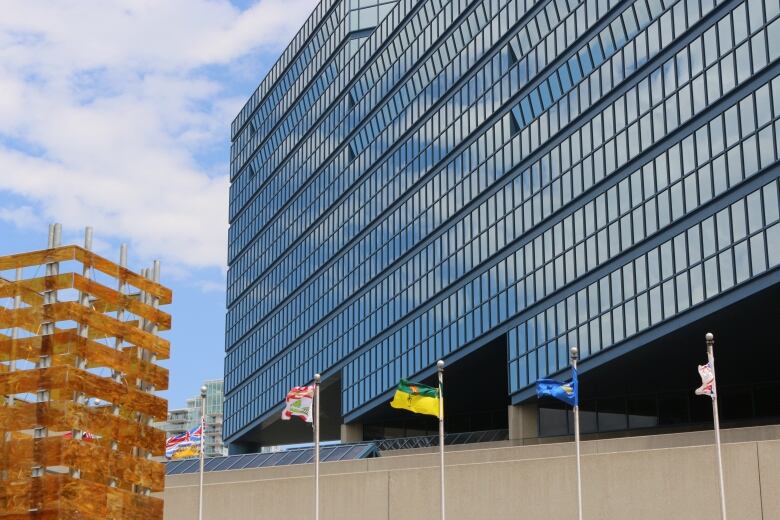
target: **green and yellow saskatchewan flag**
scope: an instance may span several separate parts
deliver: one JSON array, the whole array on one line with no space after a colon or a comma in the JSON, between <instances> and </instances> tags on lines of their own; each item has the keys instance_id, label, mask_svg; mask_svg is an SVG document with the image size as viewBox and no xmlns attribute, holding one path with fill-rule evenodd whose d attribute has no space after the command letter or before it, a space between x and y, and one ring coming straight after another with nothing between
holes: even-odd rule
<instances>
[{"instance_id":1,"label":"green and yellow saskatchewan flag","mask_svg":"<svg viewBox=\"0 0 780 520\"><path fill-rule=\"evenodd\" d=\"M393 408L405 409L417 413L439 416L439 389L401 379L399 383L394 397L390 404Z\"/></svg>"}]
</instances>

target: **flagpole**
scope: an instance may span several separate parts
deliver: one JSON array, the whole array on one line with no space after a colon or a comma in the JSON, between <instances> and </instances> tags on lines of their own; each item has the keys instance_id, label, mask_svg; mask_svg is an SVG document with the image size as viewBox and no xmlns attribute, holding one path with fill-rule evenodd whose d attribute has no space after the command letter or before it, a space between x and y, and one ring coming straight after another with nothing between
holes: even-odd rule
<instances>
[{"instance_id":1,"label":"flagpole","mask_svg":"<svg viewBox=\"0 0 780 520\"><path fill-rule=\"evenodd\" d=\"M443 386L443 375L445 362L442 360L437 361L438 378L439 400L439 444L440 466L440 502L441 520L446 520L445 499L445 480L444 457L444 446L445 442L444 425L444 409Z\"/></svg>"},{"instance_id":2,"label":"flagpole","mask_svg":"<svg viewBox=\"0 0 780 520\"><path fill-rule=\"evenodd\" d=\"M578 509L578 519L583 520L582 492L581 479L581 464L580 441L579 407L578 390L577 388L577 392L575 404L573 408L574 420L576 454L577 476L577 487ZM578 347L571 347L570 352L572 370L577 371Z\"/></svg>"},{"instance_id":3,"label":"flagpole","mask_svg":"<svg viewBox=\"0 0 780 520\"><path fill-rule=\"evenodd\" d=\"M714 352L714 335L708 332L705 337L708 359L713 375L712 388L712 402L718 465L719 477L719 483L721 510L721 516L722 520L726 520L727 518L722 458L718 407L717 400L717 390L716 383L717 379L715 371Z\"/></svg>"},{"instance_id":4,"label":"flagpole","mask_svg":"<svg viewBox=\"0 0 780 520\"><path fill-rule=\"evenodd\" d=\"M204 449L205 427L205 418L206 400L207 388L205 385L201 387L201 415L200 422L201 426L199 464L199 499L198 503L199 511L199 520L203 520L203 493L204 471Z\"/></svg>"},{"instance_id":5,"label":"flagpole","mask_svg":"<svg viewBox=\"0 0 780 520\"><path fill-rule=\"evenodd\" d=\"M319 506L320 492L319 488L320 470L320 394L320 383L321 375L318 373L314 375L314 406L315 410L314 419L314 457L315 479L315 520L319 520Z\"/></svg>"}]
</instances>

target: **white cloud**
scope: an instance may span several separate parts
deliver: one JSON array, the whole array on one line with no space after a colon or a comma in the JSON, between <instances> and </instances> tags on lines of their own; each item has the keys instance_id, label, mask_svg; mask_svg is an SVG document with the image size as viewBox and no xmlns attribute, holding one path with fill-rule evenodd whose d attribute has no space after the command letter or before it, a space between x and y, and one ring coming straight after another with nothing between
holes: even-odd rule
<instances>
[{"instance_id":1,"label":"white cloud","mask_svg":"<svg viewBox=\"0 0 780 520\"><path fill-rule=\"evenodd\" d=\"M276 56L298 30L317 2L313 0L263 0L242 12L225 0L94 0L4 1L0 27L0 190L14 195L14 207L1 208L0 219L25 228L53 219L74 230L92 224L100 236L127 241L142 258L160 257L175 269L223 267L226 258L229 124L254 86L237 93L225 71L257 62L246 58L269 52ZM259 70L253 73L255 85L262 78Z\"/></svg>"},{"instance_id":2,"label":"white cloud","mask_svg":"<svg viewBox=\"0 0 780 520\"><path fill-rule=\"evenodd\" d=\"M32 206L18 206L16 207L0 207L0 220L10 223L21 229L33 229L42 225L42 221Z\"/></svg>"},{"instance_id":3,"label":"white cloud","mask_svg":"<svg viewBox=\"0 0 780 520\"><path fill-rule=\"evenodd\" d=\"M219 283L208 281L201 281L196 285L202 292L207 293L225 293L226 288L224 283Z\"/></svg>"}]
</instances>

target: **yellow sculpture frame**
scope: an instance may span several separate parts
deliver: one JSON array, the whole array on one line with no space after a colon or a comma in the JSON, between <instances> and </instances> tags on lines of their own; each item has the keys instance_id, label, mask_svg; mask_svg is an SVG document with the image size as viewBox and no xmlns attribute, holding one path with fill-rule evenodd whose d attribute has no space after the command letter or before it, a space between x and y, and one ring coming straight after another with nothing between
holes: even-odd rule
<instances>
[{"instance_id":1,"label":"yellow sculpture frame","mask_svg":"<svg viewBox=\"0 0 780 520\"><path fill-rule=\"evenodd\" d=\"M171 317L157 308L172 301L171 290L159 284L151 270L139 275L80 246L65 246L27 253L0 257L0 272L16 270L16 280L0 278L0 301L12 300L14 305L0 306L0 330L12 330L12 334L0 334L0 429L0 519L162 519L162 500L150 494L164 490L164 465L155 459L165 454L165 433L153 427L152 422L166 420L167 402L153 394L168 387L168 371L156 363L169 357L171 344L157 334L171 327ZM28 268L57 265L62 262L74 263L78 272L59 274L59 269L49 269L46 276L24 279L20 274ZM117 285L114 289L89 277L97 271ZM59 301L60 291L79 295L77 301Z\"/></svg>"}]
</instances>

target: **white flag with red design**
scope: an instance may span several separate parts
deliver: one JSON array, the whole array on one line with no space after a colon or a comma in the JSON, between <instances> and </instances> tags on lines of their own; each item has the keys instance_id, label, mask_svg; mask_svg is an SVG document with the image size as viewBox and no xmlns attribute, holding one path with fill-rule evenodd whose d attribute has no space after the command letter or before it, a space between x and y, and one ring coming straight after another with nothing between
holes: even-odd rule
<instances>
[{"instance_id":1,"label":"white flag with red design","mask_svg":"<svg viewBox=\"0 0 780 520\"><path fill-rule=\"evenodd\" d=\"M707 395L714 399L715 395L714 388L715 376L710 363L698 366L698 370L702 380L702 385L694 391L696 395Z\"/></svg>"},{"instance_id":2,"label":"white flag with red design","mask_svg":"<svg viewBox=\"0 0 780 520\"><path fill-rule=\"evenodd\" d=\"M286 401L285 408L282 413L282 420L288 420L292 417L296 416L309 423L313 422L312 406L315 386L309 386L295 387L289 391L286 397Z\"/></svg>"}]
</instances>

